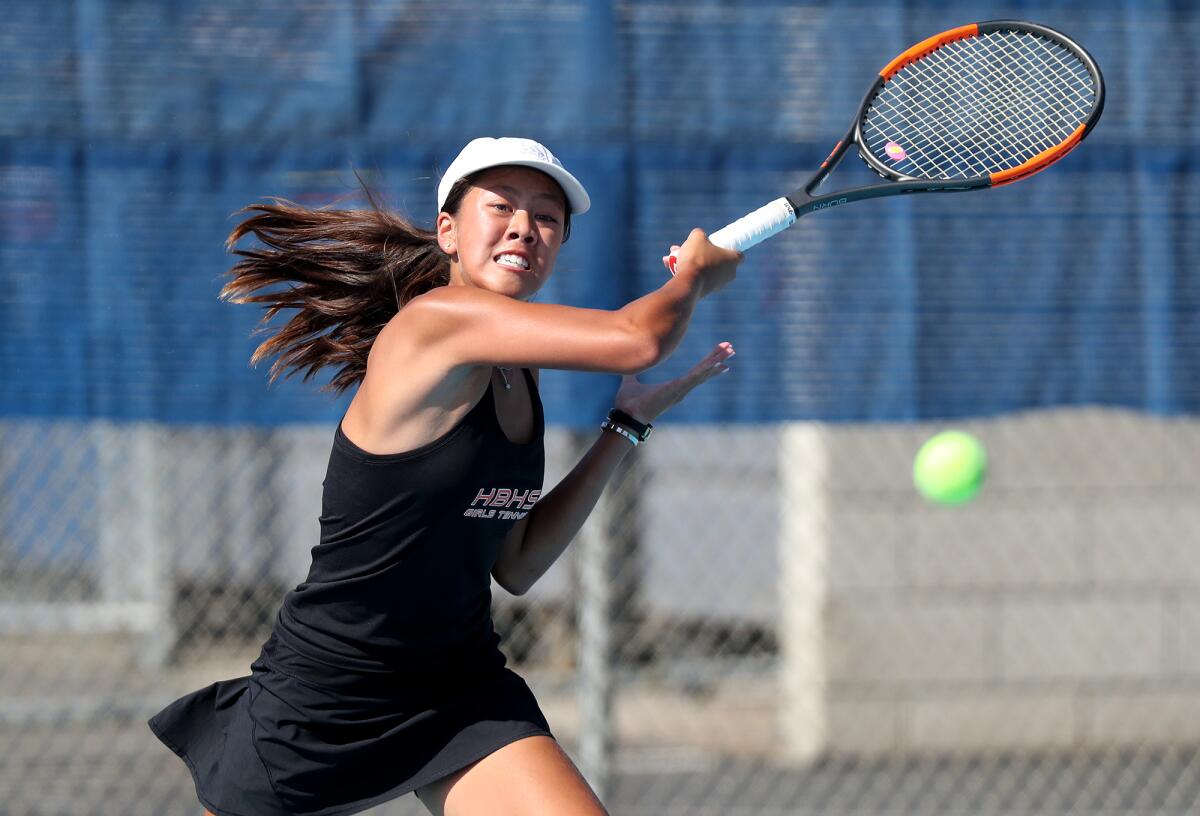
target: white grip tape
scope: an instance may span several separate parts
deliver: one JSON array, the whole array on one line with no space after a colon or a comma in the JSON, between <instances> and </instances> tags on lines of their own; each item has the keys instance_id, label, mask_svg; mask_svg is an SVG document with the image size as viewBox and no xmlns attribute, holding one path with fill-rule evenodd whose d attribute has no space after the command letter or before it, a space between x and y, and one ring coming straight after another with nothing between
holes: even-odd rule
<instances>
[{"instance_id":1,"label":"white grip tape","mask_svg":"<svg viewBox=\"0 0 1200 816\"><path fill-rule=\"evenodd\" d=\"M715 245L741 252L784 230L796 221L796 213L786 197L775 200L730 224L709 236L709 241Z\"/></svg>"}]
</instances>

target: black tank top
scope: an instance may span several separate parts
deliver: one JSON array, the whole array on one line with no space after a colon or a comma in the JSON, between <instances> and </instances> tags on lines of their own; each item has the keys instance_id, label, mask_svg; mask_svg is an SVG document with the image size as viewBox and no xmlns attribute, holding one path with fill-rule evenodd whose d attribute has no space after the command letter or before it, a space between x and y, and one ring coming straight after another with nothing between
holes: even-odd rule
<instances>
[{"instance_id":1,"label":"black tank top","mask_svg":"<svg viewBox=\"0 0 1200 816\"><path fill-rule=\"evenodd\" d=\"M491 618L490 574L501 542L513 525L530 511L540 496L544 474L544 412L531 372L524 370L535 412L533 437L527 445L510 442L498 422L492 386L460 422L443 437L407 453L376 455L355 446L337 427L324 483L320 543L312 549L312 562L307 579L286 595L265 651L275 662L300 675L334 667L368 674L419 671L427 678L443 670L504 664Z\"/></svg>"}]
</instances>

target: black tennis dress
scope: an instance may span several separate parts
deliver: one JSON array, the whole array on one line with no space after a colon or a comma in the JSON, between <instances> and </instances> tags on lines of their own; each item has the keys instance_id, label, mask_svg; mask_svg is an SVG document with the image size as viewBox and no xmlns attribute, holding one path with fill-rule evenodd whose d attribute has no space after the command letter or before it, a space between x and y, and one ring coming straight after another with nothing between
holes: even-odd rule
<instances>
[{"instance_id":1,"label":"black tennis dress","mask_svg":"<svg viewBox=\"0 0 1200 816\"><path fill-rule=\"evenodd\" d=\"M536 417L534 438L527 445L510 442L499 425L491 386L459 424L441 438L409 453L376 456L357 447L337 427L324 486L320 537L307 579L285 596L271 635L245 677L222 681L178 699L149 720L150 729L191 769L200 801L217 816L339 815L356 813L435 781L518 739L551 731L525 681L507 668L491 618L490 572L505 534L539 499L544 473L544 413L531 372L525 371Z\"/></svg>"}]
</instances>

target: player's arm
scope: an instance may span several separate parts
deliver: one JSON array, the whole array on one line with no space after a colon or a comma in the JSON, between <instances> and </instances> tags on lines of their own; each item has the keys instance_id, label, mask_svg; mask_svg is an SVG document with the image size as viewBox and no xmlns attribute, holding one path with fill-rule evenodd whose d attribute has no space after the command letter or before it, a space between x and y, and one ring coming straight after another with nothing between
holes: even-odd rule
<instances>
[{"instance_id":1,"label":"player's arm","mask_svg":"<svg viewBox=\"0 0 1200 816\"><path fill-rule=\"evenodd\" d=\"M590 449L563 480L539 500L533 509L510 530L499 550L492 574L499 585L512 594L522 595L548 570L579 532L623 458L633 448L628 441L615 433L603 431Z\"/></svg>"},{"instance_id":2,"label":"player's arm","mask_svg":"<svg viewBox=\"0 0 1200 816\"><path fill-rule=\"evenodd\" d=\"M605 486L615 472L622 458L632 447L626 438L606 429L572 470L554 489L540 499L531 511L515 525L501 545L492 573L501 586L517 594L527 591L561 554L577 534L594 508ZM632 377L625 377L615 399L616 406L640 421L649 422L685 398L695 388L729 369L727 363L735 353L731 343L722 342L684 374L660 384L642 384Z\"/></svg>"},{"instance_id":3,"label":"player's arm","mask_svg":"<svg viewBox=\"0 0 1200 816\"><path fill-rule=\"evenodd\" d=\"M680 250L678 273L659 288L617 310L586 309L554 304L528 303L469 286L441 286L411 300L396 318L405 324L404 332L425 355L434 354L451 366L489 364L634 374L649 368L667 358L683 338L697 301L732 281L741 254L710 244L701 230L695 230Z\"/></svg>"}]
</instances>

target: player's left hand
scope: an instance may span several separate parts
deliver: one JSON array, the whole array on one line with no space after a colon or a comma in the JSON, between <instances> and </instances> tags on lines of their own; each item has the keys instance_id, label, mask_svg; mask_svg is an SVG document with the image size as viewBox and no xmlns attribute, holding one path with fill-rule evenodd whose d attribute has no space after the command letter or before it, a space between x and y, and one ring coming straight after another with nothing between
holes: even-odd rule
<instances>
[{"instance_id":1,"label":"player's left hand","mask_svg":"<svg viewBox=\"0 0 1200 816\"><path fill-rule=\"evenodd\" d=\"M735 353L731 342L722 342L685 374L677 378L659 384L643 384L633 375L624 376L614 402L614 406L642 422L651 422L659 415L680 401L696 387L729 369L725 364Z\"/></svg>"}]
</instances>

